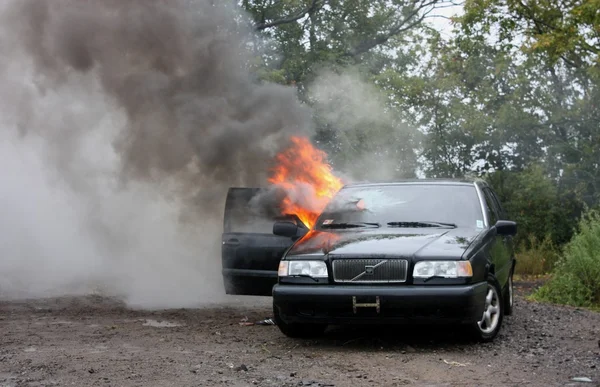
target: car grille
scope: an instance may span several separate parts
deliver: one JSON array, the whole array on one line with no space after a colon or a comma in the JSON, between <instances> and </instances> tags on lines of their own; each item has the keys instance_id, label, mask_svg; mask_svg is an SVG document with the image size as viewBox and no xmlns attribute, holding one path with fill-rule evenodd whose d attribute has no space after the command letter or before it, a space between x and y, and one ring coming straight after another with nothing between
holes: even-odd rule
<instances>
[{"instance_id":1,"label":"car grille","mask_svg":"<svg viewBox=\"0 0 600 387\"><path fill-rule=\"evenodd\" d=\"M401 283L406 281L407 275L408 261L404 259L391 258L371 259L366 259L359 258L355 259L336 259L332 260L333 276L335 282L358 283Z\"/></svg>"}]
</instances>

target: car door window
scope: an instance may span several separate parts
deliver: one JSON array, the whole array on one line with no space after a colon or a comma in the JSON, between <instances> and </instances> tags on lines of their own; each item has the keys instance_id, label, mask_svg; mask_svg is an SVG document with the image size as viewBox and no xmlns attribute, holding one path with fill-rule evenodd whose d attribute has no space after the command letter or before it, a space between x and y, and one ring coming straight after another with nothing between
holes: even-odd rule
<instances>
[{"instance_id":1,"label":"car door window","mask_svg":"<svg viewBox=\"0 0 600 387\"><path fill-rule=\"evenodd\" d=\"M497 208L496 207L493 199L488 189L487 188L483 190L483 192L488 214L489 216L489 220L490 226L494 225L498 221L499 217Z\"/></svg>"},{"instance_id":2,"label":"car door window","mask_svg":"<svg viewBox=\"0 0 600 387\"><path fill-rule=\"evenodd\" d=\"M488 189L489 193L491 196L495 205L495 206L498 210L498 215L500 220L508 220L508 215L505 209L502 205L499 199L497 194L492 190Z\"/></svg>"}]
</instances>

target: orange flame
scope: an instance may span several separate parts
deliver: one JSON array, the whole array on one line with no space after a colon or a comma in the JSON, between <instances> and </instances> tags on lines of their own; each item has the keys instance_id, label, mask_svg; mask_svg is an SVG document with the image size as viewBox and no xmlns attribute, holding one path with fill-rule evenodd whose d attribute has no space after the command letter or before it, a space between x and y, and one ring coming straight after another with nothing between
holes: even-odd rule
<instances>
[{"instance_id":1,"label":"orange flame","mask_svg":"<svg viewBox=\"0 0 600 387\"><path fill-rule=\"evenodd\" d=\"M312 228L316 220L332 197L342 188L343 184L341 180L333 174L331 166L326 161L327 157L326 153L315 148L306 137L292 137L290 146L276 156L276 165L268 182L286 191L286 197L282 204L282 209L285 214L295 214L307 227Z\"/></svg>"}]
</instances>

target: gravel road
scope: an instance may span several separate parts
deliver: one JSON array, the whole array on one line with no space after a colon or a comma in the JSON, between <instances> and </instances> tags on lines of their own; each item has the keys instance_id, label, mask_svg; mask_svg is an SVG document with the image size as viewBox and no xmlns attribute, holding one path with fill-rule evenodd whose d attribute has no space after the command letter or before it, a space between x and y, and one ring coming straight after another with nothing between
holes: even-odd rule
<instances>
[{"instance_id":1,"label":"gravel road","mask_svg":"<svg viewBox=\"0 0 600 387\"><path fill-rule=\"evenodd\" d=\"M0 302L0 386L269 386L546 386L563 385L600 386L600 314L578 309L532 303L524 300L522 288L517 296L515 316L506 317L502 332L494 343L472 344L450 329L423 327L406 327L384 330L377 327L354 329L333 328L320 340L295 340L284 337L275 326L243 324L259 321L271 315L270 298L232 298L225 303L201 309L172 310L155 312L129 310L117 302L99 297L62 298L21 302ZM586 378L592 382L576 381L572 378Z\"/></svg>"}]
</instances>

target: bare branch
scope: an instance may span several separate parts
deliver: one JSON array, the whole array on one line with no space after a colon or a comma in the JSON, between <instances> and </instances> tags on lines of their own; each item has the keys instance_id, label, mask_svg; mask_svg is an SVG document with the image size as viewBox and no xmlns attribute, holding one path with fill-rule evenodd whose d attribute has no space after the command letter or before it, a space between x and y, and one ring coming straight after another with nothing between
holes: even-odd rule
<instances>
[{"instance_id":1,"label":"bare branch","mask_svg":"<svg viewBox=\"0 0 600 387\"><path fill-rule=\"evenodd\" d=\"M434 8L437 9L442 9L455 7L464 5L464 2L457 2L459 3L450 2L450 3L442 5L435 5Z\"/></svg>"},{"instance_id":2,"label":"bare branch","mask_svg":"<svg viewBox=\"0 0 600 387\"><path fill-rule=\"evenodd\" d=\"M454 18L443 15L437 14L430 14L432 15L428 15L424 18L428 19L431 18L440 18L448 20L454 20L452 19Z\"/></svg>"},{"instance_id":3,"label":"bare branch","mask_svg":"<svg viewBox=\"0 0 600 387\"><path fill-rule=\"evenodd\" d=\"M296 21L300 19L309 13L313 12L322 6L325 1L321 0L312 0L310 5L294 14L290 15L286 17L268 22L261 22L255 24L255 29L259 31L285 24L291 23Z\"/></svg>"},{"instance_id":4,"label":"bare branch","mask_svg":"<svg viewBox=\"0 0 600 387\"><path fill-rule=\"evenodd\" d=\"M567 58L565 55L561 55L560 57L566 64L572 68L580 68L581 66L581 65L576 63L573 61Z\"/></svg>"}]
</instances>

